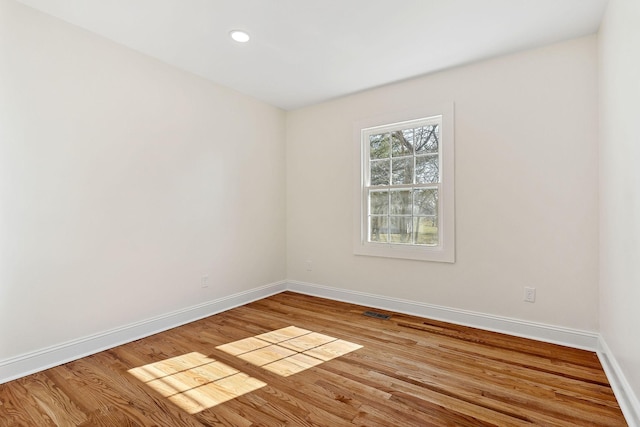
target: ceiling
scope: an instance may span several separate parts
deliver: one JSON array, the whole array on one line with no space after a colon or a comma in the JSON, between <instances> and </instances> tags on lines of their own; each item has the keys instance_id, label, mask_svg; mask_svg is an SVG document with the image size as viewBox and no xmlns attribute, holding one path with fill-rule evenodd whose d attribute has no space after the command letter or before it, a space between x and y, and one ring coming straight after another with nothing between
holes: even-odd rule
<instances>
[{"instance_id":1,"label":"ceiling","mask_svg":"<svg viewBox=\"0 0 640 427\"><path fill-rule=\"evenodd\" d=\"M25 4L170 64L287 110L298 108L348 94L483 59L548 44L597 32L608 0L108 0L18 0ZM244 29L253 37L247 44L239 44L229 39L231 29Z\"/></svg>"}]
</instances>

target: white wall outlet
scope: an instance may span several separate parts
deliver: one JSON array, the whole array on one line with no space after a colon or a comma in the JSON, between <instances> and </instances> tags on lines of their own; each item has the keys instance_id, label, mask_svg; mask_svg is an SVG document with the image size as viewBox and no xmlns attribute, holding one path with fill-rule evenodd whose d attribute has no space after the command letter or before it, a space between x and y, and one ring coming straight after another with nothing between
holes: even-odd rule
<instances>
[{"instance_id":1,"label":"white wall outlet","mask_svg":"<svg viewBox=\"0 0 640 427\"><path fill-rule=\"evenodd\" d=\"M203 275L201 278L201 287L203 288L207 288L209 285L209 276L207 275Z\"/></svg>"},{"instance_id":2,"label":"white wall outlet","mask_svg":"<svg viewBox=\"0 0 640 427\"><path fill-rule=\"evenodd\" d=\"M524 301L527 302L531 302L531 303L535 302L536 294L536 288L530 287L525 287L524 290Z\"/></svg>"},{"instance_id":3,"label":"white wall outlet","mask_svg":"<svg viewBox=\"0 0 640 427\"><path fill-rule=\"evenodd\" d=\"M313 264L312 260L306 260L305 265L306 271L312 271L313 269Z\"/></svg>"}]
</instances>

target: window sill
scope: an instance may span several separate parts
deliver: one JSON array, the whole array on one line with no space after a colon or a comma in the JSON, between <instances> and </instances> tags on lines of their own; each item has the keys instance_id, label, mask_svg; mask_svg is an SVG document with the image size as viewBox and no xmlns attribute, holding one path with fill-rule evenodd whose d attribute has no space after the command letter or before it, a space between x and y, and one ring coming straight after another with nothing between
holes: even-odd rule
<instances>
[{"instance_id":1,"label":"window sill","mask_svg":"<svg viewBox=\"0 0 640 427\"><path fill-rule=\"evenodd\" d=\"M453 250L441 246L431 247L425 246L412 246L389 244L382 243L380 244L375 243L371 244L361 244L353 250L355 255L414 260L451 263L455 263L455 254Z\"/></svg>"}]
</instances>

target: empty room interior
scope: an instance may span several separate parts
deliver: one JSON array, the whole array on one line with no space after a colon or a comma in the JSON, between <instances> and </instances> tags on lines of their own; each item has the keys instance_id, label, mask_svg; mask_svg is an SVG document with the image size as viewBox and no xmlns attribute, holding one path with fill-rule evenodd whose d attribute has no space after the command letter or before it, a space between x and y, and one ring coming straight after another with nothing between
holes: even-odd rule
<instances>
[{"instance_id":1,"label":"empty room interior","mask_svg":"<svg viewBox=\"0 0 640 427\"><path fill-rule=\"evenodd\" d=\"M640 425L640 66L640 3L636 0L325 0L177 0L113 2L94 0L0 0L0 426L46 426L363 425L367 426L490 425Z\"/></svg>"}]
</instances>

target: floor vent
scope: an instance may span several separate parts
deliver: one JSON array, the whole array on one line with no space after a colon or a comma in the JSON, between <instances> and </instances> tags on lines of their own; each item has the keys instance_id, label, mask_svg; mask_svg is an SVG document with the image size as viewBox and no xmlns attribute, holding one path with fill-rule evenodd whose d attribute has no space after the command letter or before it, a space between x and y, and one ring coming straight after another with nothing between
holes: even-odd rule
<instances>
[{"instance_id":1,"label":"floor vent","mask_svg":"<svg viewBox=\"0 0 640 427\"><path fill-rule=\"evenodd\" d=\"M392 316L372 311L366 311L362 314L369 317L371 317L386 320L390 318Z\"/></svg>"}]
</instances>

